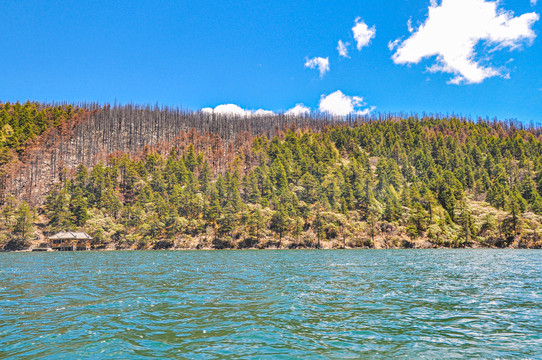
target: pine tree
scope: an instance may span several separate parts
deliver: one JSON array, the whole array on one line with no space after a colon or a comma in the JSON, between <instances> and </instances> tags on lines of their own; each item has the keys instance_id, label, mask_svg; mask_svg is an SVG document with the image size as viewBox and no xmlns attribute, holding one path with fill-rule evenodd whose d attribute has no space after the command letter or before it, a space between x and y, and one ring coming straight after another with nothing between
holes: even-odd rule
<instances>
[{"instance_id":1,"label":"pine tree","mask_svg":"<svg viewBox=\"0 0 542 360\"><path fill-rule=\"evenodd\" d=\"M13 233L16 238L25 242L33 237L34 227L33 223L34 217L30 210L30 208L27 203L23 201L16 212L15 216L16 220L15 227L14 225Z\"/></svg>"},{"instance_id":2,"label":"pine tree","mask_svg":"<svg viewBox=\"0 0 542 360\"><path fill-rule=\"evenodd\" d=\"M318 184L315 178L309 173L304 173L301 177L299 181L299 186L303 188L300 194L300 199L305 202L309 204L313 204L317 200L318 196Z\"/></svg>"},{"instance_id":3,"label":"pine tree","mask_svg":"<svg viewBox=\"0 0 542 360\"><path fill-rule=\"evenodd\" d=\"M471 212L468 206L465 197L458 202L458 210L455 212L459 214L458 215L457 223L461 226L461 230L459 236L462 241L461 242L462 245L467 245L471 243L471 237L475 234L474 223Z\"/></svg>"},{"instance_id":4,"label":"pine tree","mask_svg":"<svg viewBox=\"0 0 542 360\"><path fill-rule=\"evenodd\" d=\"M89 219L88 208L88 203L86 199L83 195L83 191L80 187L76 187L73 191L73 194L71 198L70 205L70 211L73 215L73 222L75 225L80 227L85 225L86 221Z\"/></svg>"},{"instance_id":5,"label":"pine tree","mask_svg":"<svg viewBox=\"0 0 542 360\"><path fill-rule=\"evenodd\" d=\"M385 194L384 203L385 205L383 217L386 221L392 222L400 219L402 214L402 208L400 203L399 198L393 186L389 185Z\"/></svg>"},{"instance_id":6,"label":"pine tree","mask_svg":"<svg viewBox=\"0 0 542 360\"><path fill-rule=\"evenodd\" d=\"M203 193L207 193L210 187L210 185L212 178L212 171L207 160L205 159L200 166L199 174L199 178L198 179L200 184L201 190Z\"/></svg>"},{"instance_id":7,"label":"pine tree","mask_svg":"<svg viewBox=\"0 0 542 360\"><path fill-rule=\"evenodd\" d=\"M232 236L233 231L236 227L238 221L237 216L237 212L232 204L228 204L223 210L222 214L217 220L218 229L217 230L219 235L227 235Z\"/></svg>"},{"instance_id":8,"label":"pine tree","mask_svg":"<svg viewBox=\"0 0 542 360\"><path fill-rule=\"evenodd\" d=\"M275 160L272 165L272 171L274 175L275 183L279 191L288 188L288 180L286 172L284 167L282 163L279 159L275 159Z\"/></svg>"},{"instance_id":9,"label":"pine tree","mask_svg":"<svg viewBox=\"0 0 542 360\"><path fill-rule=\"evenodd\" d=\"M213 185L210 190L209 199L205 206L204 212L206 220L212 224L216 222L220 215L222 209L219 198L219 194Z\"/></svg>"},{"instance_id":10,"label":"pine tree","mask_svg":"<svg viewBox=\"0 0 542 360\"><path fill-rule=\"evenodd\" d=\"M420 203L414 204L410 215L408 219L408 224L407 231L411 237L416 237L420 236L423 232L427 230L430 222L430 217L427 211L423 207Z\"/></svg>"},{"instance_id":11,"label":"pine tree","mask_svg":"<svg viewBox=\"0 0 542 360\"><path fill-rule=\"evenodd\" d=\"M259 208L255 208L250 211L247 225L248 227L249 235L256 238L259 241L262 232L265 227L265 220Z\"/></svg>"},{"instance_id":12,"label":"pine tree","mask_svg":"<svg viewBox=\"0 0 542 360\"><path fill-rule=\"evenodd\" d=\"M316 209L316 215L314 220L312 226L316 232L317 238L317 248L321 248L321 241L323 234L324 224L325 226L324 220L321 213L323 209L319 206L317 206Z\"/></svg>"},{"instance_id":13,"label":"pine tree","mask_svg":"<svg viewBox=\"0 0 542 360\"><path fill-rule=\"evenodd\" d=\"M71 215L69 208L70 202L70 196L68 192L65 188L55 188L50 193L47 198L45 207L47 216L49 220L49 225L52 230L61 231L71 230L72 226Z\"/></svg>"},{"instance_id":14,"label":"pine tree","mask_svg":"<svg viewBox=\"0 0 542 360\"><path fill-rule=\"evenodd\" d=\"M290 220L286 213L281 206L277 211L274 212L271 218L270 225L270 229L279 235L279 240L281 240L284 235L288 232L290 224ZM279 242L279 248L280 246L280 241Z\"/></svg>"}]
</instances>

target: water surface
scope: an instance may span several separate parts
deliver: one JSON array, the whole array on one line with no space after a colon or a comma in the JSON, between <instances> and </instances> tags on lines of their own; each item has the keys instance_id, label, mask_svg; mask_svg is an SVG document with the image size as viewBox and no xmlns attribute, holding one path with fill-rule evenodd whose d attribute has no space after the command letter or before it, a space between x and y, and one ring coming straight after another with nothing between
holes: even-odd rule
<instances>
[{"instance_id":1,"label":"water surface","mask_svg":"<svg viewBox=\"0 0 542 360\"><path fill-rule=\"evenodd\" d=\"M542 252L535 250L302 250L298 251L176 251L45 253L0 253L0 358L30 359L173 358L361 358L542 358Z\"/></svg>"}]
</instances>

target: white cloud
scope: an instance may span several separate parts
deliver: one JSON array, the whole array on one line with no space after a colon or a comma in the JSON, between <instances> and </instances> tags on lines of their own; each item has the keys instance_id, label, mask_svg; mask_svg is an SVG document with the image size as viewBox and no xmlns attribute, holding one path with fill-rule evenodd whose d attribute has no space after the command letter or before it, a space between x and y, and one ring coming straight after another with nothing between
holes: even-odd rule
<instances>
[{"instance_id":1,"label":"white cloud","mask_svg":"<svg viewBox=\"0 0 542 360\"><path fill-rule=\"evenodd\" d=\"M367 115L376 108L372 107L363 109L360 107L365 106L362 97L356 96L349 96L345 95L339 90L338 90L328 95L322 95L320 100L319 107L320 112L329 114L333 116L339 116L343 117L350 114L359 115Z\"/></svg>"},{"instance_id":2,"label":"white cloud","mask_svg":"<svg viewBox=\"0 0 542 360\"><path fill-rule=\"evenodd\" d=\"M346 48L350 45L347 41L346 43L339 39L337 49L340 56L348 58L348 48Z\"/></svg>"},{"instance_id":3,"label":"white cloud","mask_svg":"<svg viewBox=\"0 0 542 360\"><path fill-rule=\"evenodd\" d=\"M249 116L253 115L257 116L268 115L274 115L274 112L272 111L260 109L255 111L250 110L246 110L234 104L223 104L217 106L213 109L209 107L203 108L201 110L202 113L210 114L214 113L215 114L225 115L244 116Z\"/></svg>"},{"instance_id":4,"label":"white cloud","mask_svg":"<svg viewBox=\"0 0 542 360\"><path fill-rule=\"evenodd\" d=\"M356 113L356 115L363 116L368 115L377 108L374 106L370 106L369 108L361 109L363 110L358 110Z\"/></svg>"},{"instance_id":5,"label":"white cloud","mask_svg":"<svg viewBox=\"0 0 542 360\"><path fill-rule=\"evenodd\" d=\"M293 116L299 116L306 115L310 114L311 110L303 104L297 104L294 108L290 109L284 113L286 114L284 115Z\"/></svg>"},{"instance_id":6,"label":"white cloud","mask_svg":"<svg viewBox=\"0 0 542 360\"><path fill-rule=\"evenodd\" d=\"M354 27L352 29L353 34L357 44L357 49L360 50L364 47L369 45L371 39L375 37L376 31L375 25L370 28L368 26L365 22L359 18L356 18Z\"/></svg>"},{"instance_id":7,"label":"white cloud","mask_svg":"<svg viewBox=\"0 0 542 360\"><path fill-rule=\"evenodd\" d=\"M344 95L339 89L333 93L321 96L319 104L319 111L333 116L343 117L347 115L369 115L376 107L366 107L362 97L356 96L350 96ZM246 110L235 104L222 104L213 108L208 107L200 109L202 113L209 114L241 116L264 116L277 115L272 111L262 109L254 110ZM299 102L296 106L283 113L287 116L299 116L310 115L312 109Z\"/></svg>"},{"instance_id":8,"label":"white cloud","mask_svg":"<svg viewBox=\"0 0 542 360\"><path fill-rule=\"evenodd\" d=\"M260 109L254 112L253 111L253 115L259 116L270 115L274 115L275 113L273 111Z\"/></svg>"},{"instance_id":9,"label":"white cloud","mask_svg":"<svg viewBox=\"0 0 542 360\"><path fill-rule=\"evenodd\" d=\"M388 49L391 51L393 51L397 46L400 42L401 40L399 39L397 39L393 41L389 41L388 44Z\"/></svg>"},{"instance_id":10,"label":"white cloud","mask_svg":"<svg viewBox=\"0 0 542 360\"><path fill-rule=\"evenodd\" d=\"M237 115L241 116L250 115L250 111L245 110L238 106L239 105L231 104L222 104L224 105L219 105L214 109L214 113L217 114L226 114Z\"/></svg>"},{"instance_id":11,"label":"white cloud","mask_svg":"<svg viewBox=\"0 0 542 360\"><path fill-rule=\"evenodd\" d=\"M305 63L305 67L313 69L317 68L318 69L320 73L320 77L323 77L326 72L330 70L329 61L329 57L325 58L320 57L316 57L311 59L306 59Z\"/></svg>"},{"instance_id":12,"label":"white cloud","mask_svg":"<svg viewBox=\"0 0 542 360\"><path fill-rule=\"evenodd\" d=\"M506 71L489 66L482 66L475 58L475 46L483 40L493 47L487 53L507 47L511 49L517 48L525 42L532 42L536 36L532 29L533 24L539 19L539 15L533 12L514 17L513 12L498 9L499 1L495 2L483 0L442 0L440 7L436 1L432 0L427 20L407 40L389 43L389 47L396 50L392 57L393 61L397 64L418 63L424 58L436 56L436 63L427 69L431 72L444 72L456 75L449 82L454 84L467 83L479 83L488 77L499 76L506 77Z\"/></svg>"},{"instance_id":13,"label":"white cloud","mask_svg":"<svg viewBox=\"0 0 542 360\"><path fill-rule=\"evenodd\" d=\"M535 6L537 4L537 0L530 0L530 2L531 6Z\"/></svg>"}]
</instances>

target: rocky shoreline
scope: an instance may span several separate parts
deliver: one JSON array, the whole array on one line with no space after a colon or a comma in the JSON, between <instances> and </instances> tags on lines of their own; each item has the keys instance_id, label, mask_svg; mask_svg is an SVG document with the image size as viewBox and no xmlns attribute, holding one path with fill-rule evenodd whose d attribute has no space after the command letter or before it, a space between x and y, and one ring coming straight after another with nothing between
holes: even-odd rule
<instances>
[{"instance_id":1,"label":"rocky shoreline","mask_svg":"<svg viewBox=\"0 0 542 360\"><path fill-rule=\"evenodd\" d=\"M412 239L404 238L393 238L377 237L373 240L368 239L362 240L320 240L308 236L297 239L288 236L282 239L270 237L258 239L241 239L202 237L184 237L173 240L160 240L146 243L108 242L95 247L91 251L126 251L149 250L274 250L319 249L323 250L342 249L449 249L455 248L476 249L542 249L542 240L527 242L523 239L516 239L505 246L483 243L475 240L468 243L445 242L437 243L427 238ZM50 248L46 242L40 241L32 241L23 248L6 248L0 249L3 252L20 252L57 251Z\"/></svg>"}]
</instances>

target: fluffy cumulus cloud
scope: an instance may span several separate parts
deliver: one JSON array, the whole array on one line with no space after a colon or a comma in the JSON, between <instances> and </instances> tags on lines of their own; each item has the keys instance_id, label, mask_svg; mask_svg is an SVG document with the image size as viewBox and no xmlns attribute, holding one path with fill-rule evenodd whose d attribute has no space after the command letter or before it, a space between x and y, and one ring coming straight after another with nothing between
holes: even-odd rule
<instances>
[{"instance_id":1,"label":"fluffy cumulus cloud","mask_svg":"<svg viewBox=\"0 0 542 360\"><path fill-rule=\"evenodd\" d=\"M298 104L293 108L292 108L285 112L285 115L292 116L299 116L306 115L310 114L311 110L303 104Z\"/></svg>"},{"instance_id":2,"label":"fluffy cumulus cloud","mask_svg":"<svg viewBox=\"0 0 542 360\"><path fill-rule=\"evenodd\" d=\"M214 113L217 114L224 114L237 115L241 116L250 115L251 112L243 109L237 105L233 104L222 104L224 105L219 105L214 109Z\"/></svg>"},{"instance_id":3,"label":"fluffy cumulus cloud","mask_svg":"<svg viewBox=\"0 0 542 360\"><path fill-rule=\"evenodd\" d=\"M318 110L322 113L328 114L334 116L343 117L349 115L369 115L376 107L368 107L364 102L362 97L356 96L347 96L338 90L333 93L321 96ZM219 105L214 108L207 107L201 109L201 112L207 114L214 114L238 116L262 116L277 115L272 111L260 109L258 110L246 110L235 104L224 104ZM296 106L283 113L287 116L301 116L310 115L312 109L299 102Z\"/></svg>"},{"instance_id":4,"label":"fluffy cumulus cloud","mask_svg":"<svg viewBox=\"0 0 542 360\"><path fill-rule=\"evenodd\" d=\"M274 112L267 110L260 109L255 111L251 110L246 110L234 104L223 104L215 107L214 109L208 107L200 109L202 113L213 114L211 113L223 115L246 116L254 115L255 116L274 115Z\"/></svg>"},{"instance_id":5,"label":"fluffy cumulus cloud","mask_svg":"<svg viewBox=\"0 0 542 360\"><path fill-rule=\"evenodd\" d=\"M356 18L354 27L352 29L353 35L356 42L357 49L360 50L364 47L369 45L370 41L375 37L376 31L375 26L370 27L362 20L358 17Z\"/></svg>"},{"instance_id":6,"label":"fluffy cumulus cloud","mask_svg":"<svg viewBox=\"0 0 542 360\"><path fill-rule=\"evenodd\" d=\"M339 40L338 43L337 50L340 56L348 58L348 45L351 45L348 43L346 43L341 40Z\"/></svg>"},{"instance_id":7,"label":"fluffy cumulus cloud","mask_svg":"<svg viewBox=\"0 0 542 360\"><path fill-rule=\"evenodd\" d=\"M329 61L329 57L324 58L320 57L316 57L311 59L306 59L305 63L305 67L313 69L318 69L320 74L320 77L323 77L325 73L329 71L330 70Z\"/></svg>"},{"instance_id":8,"label":"fluffy cumulus cloud","mask_svg":"<svg viewBox=\"0 0 542 360\"><path fill-rule=\"evenodd\" d=\"M257 116L274 115L274 112L269 110L259 109L253 112L253 114Z\"/></svg>"},{"instance_id":9,"label":"fluffy cumulus cloud","mask_svg":"<svg viewBox=\"0 0 542 360\"><path fill-rule=\"evenodd\" d=\"M481 42L487 46L486 57L490 56L493 51L504 48L515 49L526 43L532 42L536 36L532 28L533 24L539 20L539 15L534 12L515 17L513 12L498 8L499 2L495 2L483 0L443 0L439 6L436 0L432 0L427 19L410 37L403 41L396 41L389 44L390 49L396 49L392 57L396 64L418 63L425 58L436 56L436 63L427 69L432 72L444 72L456 75L449 82L454 84L467 83L479 83L487 78L495 76L507 76L505 71L489 65L483 65L476 59L475 46Z\"/></svg>"},{"instance_id":10,"label":"fluffy cumulus cloud","mask_svg":"<svg viewBox=\"0 0 542 360\"><path fill-rule=\"evenodd\" d=\"M351 114L356 115L366 115L373 111L375 107L361 108L367 105L364 102L362 97L356 96L348 96L344 94L339 90L338 90L328 95L322 95L319 105L320 112L329 114L333 116L339 116L343 117Z\"/></svg>"}]
</instances>

